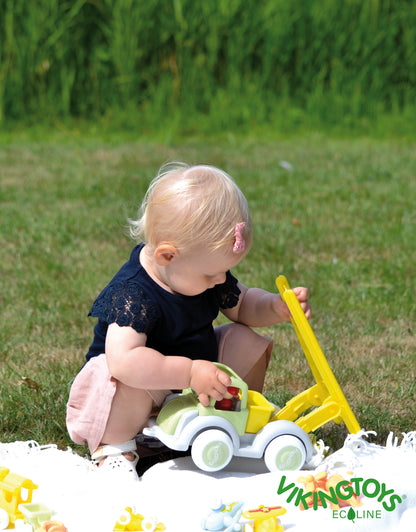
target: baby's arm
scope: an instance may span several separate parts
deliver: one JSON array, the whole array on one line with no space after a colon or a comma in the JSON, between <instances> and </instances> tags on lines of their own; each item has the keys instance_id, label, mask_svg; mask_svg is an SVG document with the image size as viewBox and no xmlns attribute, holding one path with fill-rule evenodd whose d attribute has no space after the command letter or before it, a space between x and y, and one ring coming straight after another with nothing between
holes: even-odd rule
<instances>
[{"instance_id":1,"label":"baby's arm","mask_svg":"<svg viewBox=\"0 0 416 532\"><path fill-rule=\"evenodd\" d=\"M261 327L273 325L281 322L290 320L290 313L288 308L281 298L280 294L271 293L258 288L248 288L240 283L237 284L241 291L238 303L236 306L230 309L224 309L223 312L230 320L237 322L242 323L251 327ZM304 287L296 287L294 291L308 320L311 315L311 310L308 301L308 289Z\"/></svg>"},{"instance_id":2,"label":"baby's arm","mask_svg":"<svg viewBox=\"0 0 416 532\"><path fill-rule=\"evenodd\" d=\"M183 356L165 356L161 353L146 346L146 334L136 332L132 327L121 327L115 323L111 323L108 328L106 339L106 357L110 374L118 380L131 387L143 389L182 389L190 387L197 393L201 402L207 406L211 396L216 400L221 400L226 392L226 388L231 382L230 377L211 362L203 360L192 360Z\"/></svg>"}]
</instances>

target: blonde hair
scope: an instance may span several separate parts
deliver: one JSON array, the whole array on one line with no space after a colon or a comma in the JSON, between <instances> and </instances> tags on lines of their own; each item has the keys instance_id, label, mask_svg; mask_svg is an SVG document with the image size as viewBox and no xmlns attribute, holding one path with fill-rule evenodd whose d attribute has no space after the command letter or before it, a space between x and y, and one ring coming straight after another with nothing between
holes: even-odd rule
<instances>
[{"instance_id":1,"label":"blonde hair","mask_svg":"<svg viewBox=\"0 0 416 532\"><path fill-rule=\"evenodd\" d=\"M243 236L248 250L252 239L252 224L246 199L232 178L225 172L215 167L207 165L190 166L183 163L168 163L162 167L150 185L140 208L138 220L129 220L131 237L138 242L143 241L154 249L163 242L169 242L180 250L189 250L203 244L209 252L229 245L231 251L235 238L235 228L237 223L244 222Z\"/></svg>"}]
</instances>

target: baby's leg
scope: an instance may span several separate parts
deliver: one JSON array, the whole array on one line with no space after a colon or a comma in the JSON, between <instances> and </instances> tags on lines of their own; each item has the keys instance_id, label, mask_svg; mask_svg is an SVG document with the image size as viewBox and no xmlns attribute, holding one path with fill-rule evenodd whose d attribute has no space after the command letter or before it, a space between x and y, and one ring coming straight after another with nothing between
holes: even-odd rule
<instances>
[{"instance_id":1,"label":"baby's leg","mask_svg":"<svg viewBox=\"0 0 416 532\"><path fill-rule=\"evenodd\" d=\"M273 341L269 338L261 336L248 327L241 324L232 323L220 326L215 329L218 343L218 361L227 365L233 369L248 385L249 389L262 392L265 375L270 360L273 347Z\"/></svg>"},{"instance_id":2,"label":"baby's leg","mask_svg":"<svg viewBox=\"0 0 416 532\"><path fill-rule=\"evenodd\" d=\"M114 444L126 442L134 438L146 426L154 406L152 398L147 391L140 389L132 388L118 381L116 381L116 388L106 426L101 441L102 444Z\"/></svg>"},{"instance_id":3,"label":"baby's leg","mask_svg":"<svg viewBox=\"0 0 416 532\"><path fill-rule=\"evenodd\" d=\"M264 384L265 376L268 366L270 358L265 350L261 356L249 372L244 378L244 380L247 384L249 389L262 393Z\"/></svg>"},{"instance_id":4,"label":"baby's leg","mask_svg":"<svg viewBox=\"0 0 416 532\"><path fill-rule=\"evenodd\" d=\"M85 365L77 376L72 385L67 407L67 429L74 442L81 445L87 443L92 455L101 444L119 444L133 439L136 435L146 425L154 407L160 406L169 391L160 390L150 391L135 389L122 384L111 376L108 371L105 354L93 358Z\"/></svg>"}]
</instances>

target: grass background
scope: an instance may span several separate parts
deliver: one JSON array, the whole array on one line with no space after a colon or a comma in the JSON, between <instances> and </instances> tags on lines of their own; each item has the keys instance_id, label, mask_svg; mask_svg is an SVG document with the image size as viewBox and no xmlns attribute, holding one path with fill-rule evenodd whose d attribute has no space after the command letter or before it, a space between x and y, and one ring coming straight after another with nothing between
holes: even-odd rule
<instances>
[{"instance_id":1,"label":"grass background","mask_svg":"<svg viewBox=\"0 0 416 532\"><path fill-rule=\"evenodd\" d=\"M158 133L166 126L167 115L172 136L180 132L197 134L228 129L238 132L250 132L266 123L283 130L315 124L340 130L351 129L369 132L377 120L379 133L387 131L403 134L403 122L396 117L405 117L410 130L415 118L416 55L416 4L408 0L290 0L218 0L209 2L189 0L36 0L4 0L0 5L0 123L21 122L32 125L42 121L56 124L74 117L95 120L105 117L110 124L121 122L142 135Z\"/></svg>"},{"instance_id":2,"label":"grass background","mask_svg":"<svg viewBox=\"0 0 416 532\"><path fill-rule=\"evenodd\" d=\"M377 140L369 138L335 139L319 133L290 137L237 137L231 134L206 138L184 137L177 143L134 139L128 134L99 135L55 130L53 137L45 129L43 135L12 134L0 146L1 202L0 209L1 244L0 327L0 432L2 441L34 439L39 442L73 446L65 430L65 406L71 381L79 369L92 338L93 320L86 317L94 298L128 257L133 244L123 233L127 217L134 216L144 191L160 165L167 160L184 160L191 163L208 162L223 168L235 177L251 205L255 231L254 247L235 272L244 284L275 290L274 278L284 273L292 286L308 285L313 309L312 328L362 428L378 432L376 440L383 444L390 429L397 435L415 429L415 370L416 366L415 309L416 155L414 140ZM311 375L290 323L262 330L276 340L273 359L264 394L280 404L312 384ZM341 444L346 434L344 427L331 424L317 434L334 447Z\"/></svg>"}]
</instances>

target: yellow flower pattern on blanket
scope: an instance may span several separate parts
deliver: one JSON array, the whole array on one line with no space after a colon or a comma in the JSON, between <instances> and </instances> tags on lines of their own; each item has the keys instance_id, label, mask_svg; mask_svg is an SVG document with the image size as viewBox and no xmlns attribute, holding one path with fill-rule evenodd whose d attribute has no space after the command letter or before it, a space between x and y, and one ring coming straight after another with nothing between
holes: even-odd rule
<instances>
[{"instance_id":1,"label":"yellow flower pattern on blanket","mask_svg":"<svg viewBox=\"0 0 416 532\"><path fill-rule=\"evenodd\" d=\"M329 501L331 509L336 510L342 507L350 506L357 507L362 506L362 503L354 492L350 497L341 499L336 496L336 489L340 489L339 485L350 485L347 480L343 478L340 474L333 474L328 477L328 471L323 471L313 475L302 476L298 477L297 482L304 483L305 491L312 494L306 498L308 508L319 506L323 506L322 501L323 498ZM302 510L307 509L301 506Z\"/></svg>"}]
</instances>

